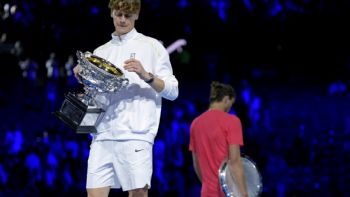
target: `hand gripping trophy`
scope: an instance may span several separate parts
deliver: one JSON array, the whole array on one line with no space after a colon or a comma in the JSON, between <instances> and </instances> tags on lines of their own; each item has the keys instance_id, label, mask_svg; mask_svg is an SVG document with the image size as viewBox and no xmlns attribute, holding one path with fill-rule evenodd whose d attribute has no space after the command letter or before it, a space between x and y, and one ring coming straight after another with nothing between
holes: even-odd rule
<instances>
[{"instance_id":1,"label":"hand gripping trophy","mask_svg":"<svg viewBox=\"0 0 350 197\"><path fill-rule=\"evenodd\" d=\"M248 156L244 154L241 154L241 159L244 172L247 189L248 195L250 197L257 197L261 194L263 186L262 181L262 177L259 170L256 165L254 161ZM237 183L236 179L234 175L229 168L227 159L225 159L221 164L220 168L219 169L219 181L221 188L224 193L226 197L239 197L243 196L239 190L239 187Z\"/></svg>"},{"instance_id":2,"label":"hand gripping trophy","mask_svg":"<svg viewBox=\"0 0 350 197\"><path fill-rule=\"evenodd\" d=\"M65 99L59 111L54 112L54 115L64 122L67 125L78 133L96 133L97 131L96 127L99 120L104 116L104 110L101 103L99 103L94 97L99 93L116 92L127 86L129 82L124 76L122 71L110 62L89 52L85 52L77 51L77 55L78 63L82 68L79 74L81 82L83 83L85 92L82 94L77 94L69 92L65 97Z\"/></svg>"}]
</instances>

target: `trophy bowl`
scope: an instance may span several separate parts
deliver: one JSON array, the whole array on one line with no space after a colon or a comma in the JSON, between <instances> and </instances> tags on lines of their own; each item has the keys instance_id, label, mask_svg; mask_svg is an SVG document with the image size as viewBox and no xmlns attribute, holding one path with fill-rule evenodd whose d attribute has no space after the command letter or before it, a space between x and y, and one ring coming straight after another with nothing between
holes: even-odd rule
<instances>
[{"instance_id":1,"label":"trophy bowl","mask_svg":"<svg viewBox=\"0 0 350 197\"><path fill-rule=\"evenodd\" d=\"M54 115L64 122L67 125L78 133L97 133L97 124L104 114L104 110L101 104L95 98L98 93L106 93L117 92L127 86L129 82L122 71L122 70L117 67L110 62L89 52L85 52L77 51L76 55L78 60L78 63L81 67L79 74L80 81L84 84L85 93L81 94L68 93L65 97L65 99L59 111L54 112Z\"/></svg>"},{"instance_id":2,"label":"trophy bowl","mask_svg":"<svg viewBox=\"0 0 350 197\"><path fill-rule=\"evenodd\" d=\"M128 80L124 76L123 72L117 67L108 61L100 57L96 56L89 52L82 53L81 51L77 51L77 56L79 64L82 68L79 74L82 82L85 85L91 90L95 90L99 92L115 92L124 87L128 84Z\"/></svg>"},{"instance_id":3,"label":"trophy bowl","mask_svg":"<svg viewBox=\"0 0 350 197\"><path fill-rule=\"evenodd\" d=\"M262 191L262 178L260 173L255 163L246 155L241 154L241 160L244 173L245 177L247 190L248 194L249 197L258 197ZM219 180L221 188L224 193L226 197L241 197L242 195L239 189L234 176L232 172L231 172L228 167L227 160L226 158L222 163L219 169Z\"/></svg>"}]
</instances>

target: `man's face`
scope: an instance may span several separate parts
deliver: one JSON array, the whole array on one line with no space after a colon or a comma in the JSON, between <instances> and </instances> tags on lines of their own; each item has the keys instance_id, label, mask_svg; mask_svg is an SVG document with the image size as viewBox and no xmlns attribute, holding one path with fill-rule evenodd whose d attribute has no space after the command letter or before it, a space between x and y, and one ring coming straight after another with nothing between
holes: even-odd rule
<instances>
[{"instance_id":1,"label":"man's face","mask_svg":"<svg viewBox=\"0 0 350 197\"><path fill-rule=\"evenodd\" d=\"M134 28L135 24L135 22L138 18L138 14L136 13L126 13L122 11L114 10L113 10L111 14L115 28L115 31L117 35L121 35L125 34L129 32Z\"/></svg>"}]
</instances>

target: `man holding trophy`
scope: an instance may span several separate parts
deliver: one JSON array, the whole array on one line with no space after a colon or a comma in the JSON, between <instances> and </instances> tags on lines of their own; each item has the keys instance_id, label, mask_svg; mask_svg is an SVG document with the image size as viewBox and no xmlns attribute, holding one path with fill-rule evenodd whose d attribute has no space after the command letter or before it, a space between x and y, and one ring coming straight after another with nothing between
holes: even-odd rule
<instances>
[{"instance_id":1,"label":"man holding trophy","mask_svg":"<svg viewBox=\"0 0 350 197\"><path fill-rule=\"evenodd\" d=\"M232 86L214 81L211 84L210 99L209 109L201 114L192 121L190 128L190 140L189 149L192 153L194 169L202 185L201 192L201 197L248 197L245 173L242 163L241 158L240 148L243 144L243 133L240 119L236 115L228 114L236 98L235 92ZM219 172L220 166L225 159L227 160L228 169L229 169L233 176L239 192L232 193L228 193L221 187L218 174Z\"/></svg>"},{"instance_id":2,"label":"man holding trophy","mask_svg":"<svg viewBox=\"0 0 350 197\"><path fill-rule=\"evenodd\" d=\"M120 188L124 191L128 191L130 196L148 196L148 190L151 186L152 166L152 148L159 126L161 111L162 99L175 100L178 95L178 82L173 73L169 55L164 46L157 40L137 32L135 28L135 22L139 16L141 4L140 0L109 0L109 6L115 29L111 36L111 40L94 50L93 56L99 57L118 67L128 81L128 84L117 92L97 92L93 98L103 106L104 114L96 127L97 132L92 132L93 138L90 148L90 153L88 161L87 180L87 191L89 197L107 197L111 188ZM73 70L78 80L82 82L81 74L85 68L79 63Z\"/></svg>"}]
</instances>

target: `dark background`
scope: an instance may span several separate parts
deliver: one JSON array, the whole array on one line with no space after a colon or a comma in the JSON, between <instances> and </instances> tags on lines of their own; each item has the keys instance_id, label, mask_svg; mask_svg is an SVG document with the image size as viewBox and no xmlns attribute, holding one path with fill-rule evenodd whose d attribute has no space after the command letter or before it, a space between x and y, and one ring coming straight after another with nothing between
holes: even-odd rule
<instances>
[{"instance_id":1,"label":"dark background","mask_svg":"<svg viewBox=\"0 0 350 197\"><path fill-rule=\"evenodd\" d=\"M176 0L143 0L139 19L136 23L136 28L140 32L158 39L167 47L178 39L185 39L188 44L170 55L174 72L179 81L180 96L175 102L164 101L161 123L154 147L154 171L150 196L199 196L200 184L193 171L191 154L188 149L190 123L198 115L207 109L210 81L215 80L233 85L237 93L237 100L231 112L238 115L242 120L245 144L241 151L254 160L263 178L263 196L347 196L347 185L350 181L349 157L350 143L350 112L349 95L350 54L348 25L350 1L312 0ZM82 90L70 72L76 61L75 54L77 50L90 51L109 40L114 27L108 9L108 1L86 0L51 0L29 1L1 0L0 5L0 115L1 119L0 130L0 196L86 196L85 186L87 161L90 139L89 135L74 133L53 116L52 112L58 110L67 92ZM127 194L114 189L109 196L127 196Z\"/></svg>"}]
</instances>

